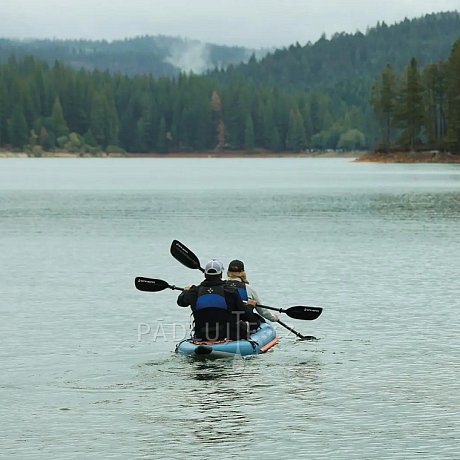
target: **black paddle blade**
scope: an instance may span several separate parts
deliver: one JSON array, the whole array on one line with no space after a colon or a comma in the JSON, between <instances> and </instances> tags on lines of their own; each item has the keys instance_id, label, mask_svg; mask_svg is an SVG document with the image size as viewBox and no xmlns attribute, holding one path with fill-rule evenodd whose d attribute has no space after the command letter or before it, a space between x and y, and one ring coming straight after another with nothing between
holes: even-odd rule
<instances>
[{"instance_id":1,"label":"black paddle blade","mask_svg":"<svg viewBox=\"0 0 460 460\"><path fill-rule=\"evenodd\" d=\"M319 317L322 312L322 308L318 307L299 306L295 306L282 311L282 312L287 314L291 318L303 320L313 320Z\"/></svg>"},{"instance_id":2,"label":"black paddle blade","mask_svg":"<svg viewBox=\"0 0 460 460\"><path fill-rule=\"evenodd\" d=\"M156 292L161 291L171 287L167 282L159 279L155 279L140 277L135 277L135 286L139 291Z\"/></svg>"},{"instance_id":3,"label":"black paddle blade","mask_svg":"<svg viewBox=\"0 0 460 460\"><path fill-rule=\"evenodd\" d=\"M201 267L198 257L189 249L184 245L177 240L173 240L170 249L171 255L177 260L185 266L192 269L198 269L204 271Z\"/></svg>"}]
</instances>

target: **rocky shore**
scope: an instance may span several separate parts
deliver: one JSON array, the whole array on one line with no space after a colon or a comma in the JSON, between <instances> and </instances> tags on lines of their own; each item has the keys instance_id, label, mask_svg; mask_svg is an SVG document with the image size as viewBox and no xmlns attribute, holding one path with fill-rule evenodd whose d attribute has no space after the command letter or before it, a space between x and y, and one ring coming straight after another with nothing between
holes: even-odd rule
<instances>
[{"instance_id":1,"label":"rocky shore","mask_svg":"<svg viewBox=\"0 0 460 460\"><path fill-rule=\"evenodd\" d=\"M425 151L423 152L392 152L388 153L376 152L369 152L360 156L353 161L357 162L369 162L392 163L460 163L460 155L455 155L448 152L432 151Z\"/></svg>"}]
</instances>

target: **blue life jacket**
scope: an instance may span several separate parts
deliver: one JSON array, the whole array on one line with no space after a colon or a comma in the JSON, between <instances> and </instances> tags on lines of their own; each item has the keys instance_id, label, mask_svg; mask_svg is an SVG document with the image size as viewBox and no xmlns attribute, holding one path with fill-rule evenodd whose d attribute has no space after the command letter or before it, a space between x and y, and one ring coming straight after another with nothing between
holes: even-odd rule
<instances>
[{"instance_id":1,"label":"blue life jacket","mask_svg":"<svg viewBox=\"0 0 460 460\"><path fill-rule=\"evenodd\" d=\"M199 286L198 290L196 303L194 307L192 305L192 309L194 312L209 308L218 309L229 311L229 307L225 299L224 286L222 283L222 285L212 286Z\"/></svg>"},{"instance_id":2,"label":"blue life jacket","mask_svg":"<svg viewBox=\"0 0 460 460\"><path fill-rule=\"evenodd\" d=\"M241 298L244 302L248 300L248 296L246 288L246 284L244 282L237 280L226 280L226 285L237 289Z\"/></svg>"}]
</instances>

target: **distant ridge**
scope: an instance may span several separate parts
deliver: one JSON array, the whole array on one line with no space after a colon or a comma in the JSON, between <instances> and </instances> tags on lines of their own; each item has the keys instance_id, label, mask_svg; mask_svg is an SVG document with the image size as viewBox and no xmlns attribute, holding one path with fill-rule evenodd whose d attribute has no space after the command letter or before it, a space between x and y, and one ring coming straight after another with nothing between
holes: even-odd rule
<instances>
[{"instance_id":1,"label":"distant ridge","mask_svg":"<svg viewBox=\"0 0 460 460\"><path fill-rule=\"evenodd\" d=\"M407 19L389 26L381 21L374 27L368 29L365 33L357 32L353 34L336 33L329 40L324 35L315 43L308 43L303 46L298 43L268 54L259 61L252 59L247 63L231 67L225 72L215 74L223 81L239 76L257 83L287 89L306 90L346 81L350 82L364 79L375 78L387 63L392 64L397 71L401 71L411 58L415 57L421 66L444 59L448 56L454 41L460 37L460 13L455 11L429 14L412 20Z\"/></svg>"},{"instance_id":2,"label":"distant ridge","mask_svg":"<svg viewBox=\"0 0 460 460\"><path fill-rule=\"evenodd\" d=\"M7 61L11 55L21 58L27 55L32 55L51 63L58 59L74 68L96 69L133 75L150 73L156 76L176 76L181 72L210 73L223 81L231 80L235 76L243 77L254 82L287 89L311 89L340 81L375 77L388 62L400 71L413 56L422 65L446 58L455 39L460 36L460 15L458 11L428 14L414 19L406 19L391 25L381 22L365 31L352 34L337 32L329 39L324 35L314 43L302 45L298 43L271 52L249 48L211 44L185 38L149 35L112 41L96 40L29 39L25 40L0 39L0 63Z\"/></svg>"},{"instance_id":3,"label":"distant ridge","mask_svg":"<svg viewBox=\"0 0 460 460\"><path fill-rule=\"evenodd\" d=\"M13 55L17 58L32 55L49 63L58 60L74 68L84 68L88 70L100 69L112 72L120 72L127 75L150 74L157 76L175 76L182 72L202 73L213 68L225 68L229 65L242 63L247 61L253 53L261 57L267 51L238 47L232 47L213 44L183 38L163 36L142 36L111 41L95 40L28 39L24 40L0 39L0 63L6 61Z\"/></svg>"}]
</instances>

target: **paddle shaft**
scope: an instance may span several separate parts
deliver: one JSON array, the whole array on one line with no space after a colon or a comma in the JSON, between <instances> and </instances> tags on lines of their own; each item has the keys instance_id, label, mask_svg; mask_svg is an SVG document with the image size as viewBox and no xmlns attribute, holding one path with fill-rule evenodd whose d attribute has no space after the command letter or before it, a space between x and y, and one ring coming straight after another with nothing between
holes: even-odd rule
<instances>
[{"instance_id":1,"label":"paddle shaft","mask_svg":"<svg viewBox=\"0 0 460 460\"><path fill-rule=\"evenodd\" d=\"M295 334L297 336L302 339L311 340L316 340L316 337L312 336L305 336L301 334L286 324L279 320L277 320L277 322L288 330Z\"/></svg>"},{"instance_id":2,"label":"paddle shaft","mask_svg":"<svg viewBox=\"0 0 460 460\"><path fill-rule=\"evenodd\" d=\"M257 306L268 309L280 312L282 313L287 311L286 309L273 307L260 304L257 304ZM303 308L310 311L315 312L321 312L322 308L320 307L300 307L299 305L299 308Z\"/></svg>"},{"instance_id":3,"label":"paddle shaft","mask_svg":"<svg viewBox=\"0 0 460 460\"><path fill-rule=\"evenodd\" d=\"M180 287L174 286L176 285L172 285L168 287L173 290L177 290L184 291L185 289Z\"/></svg>"}]
</instances>

